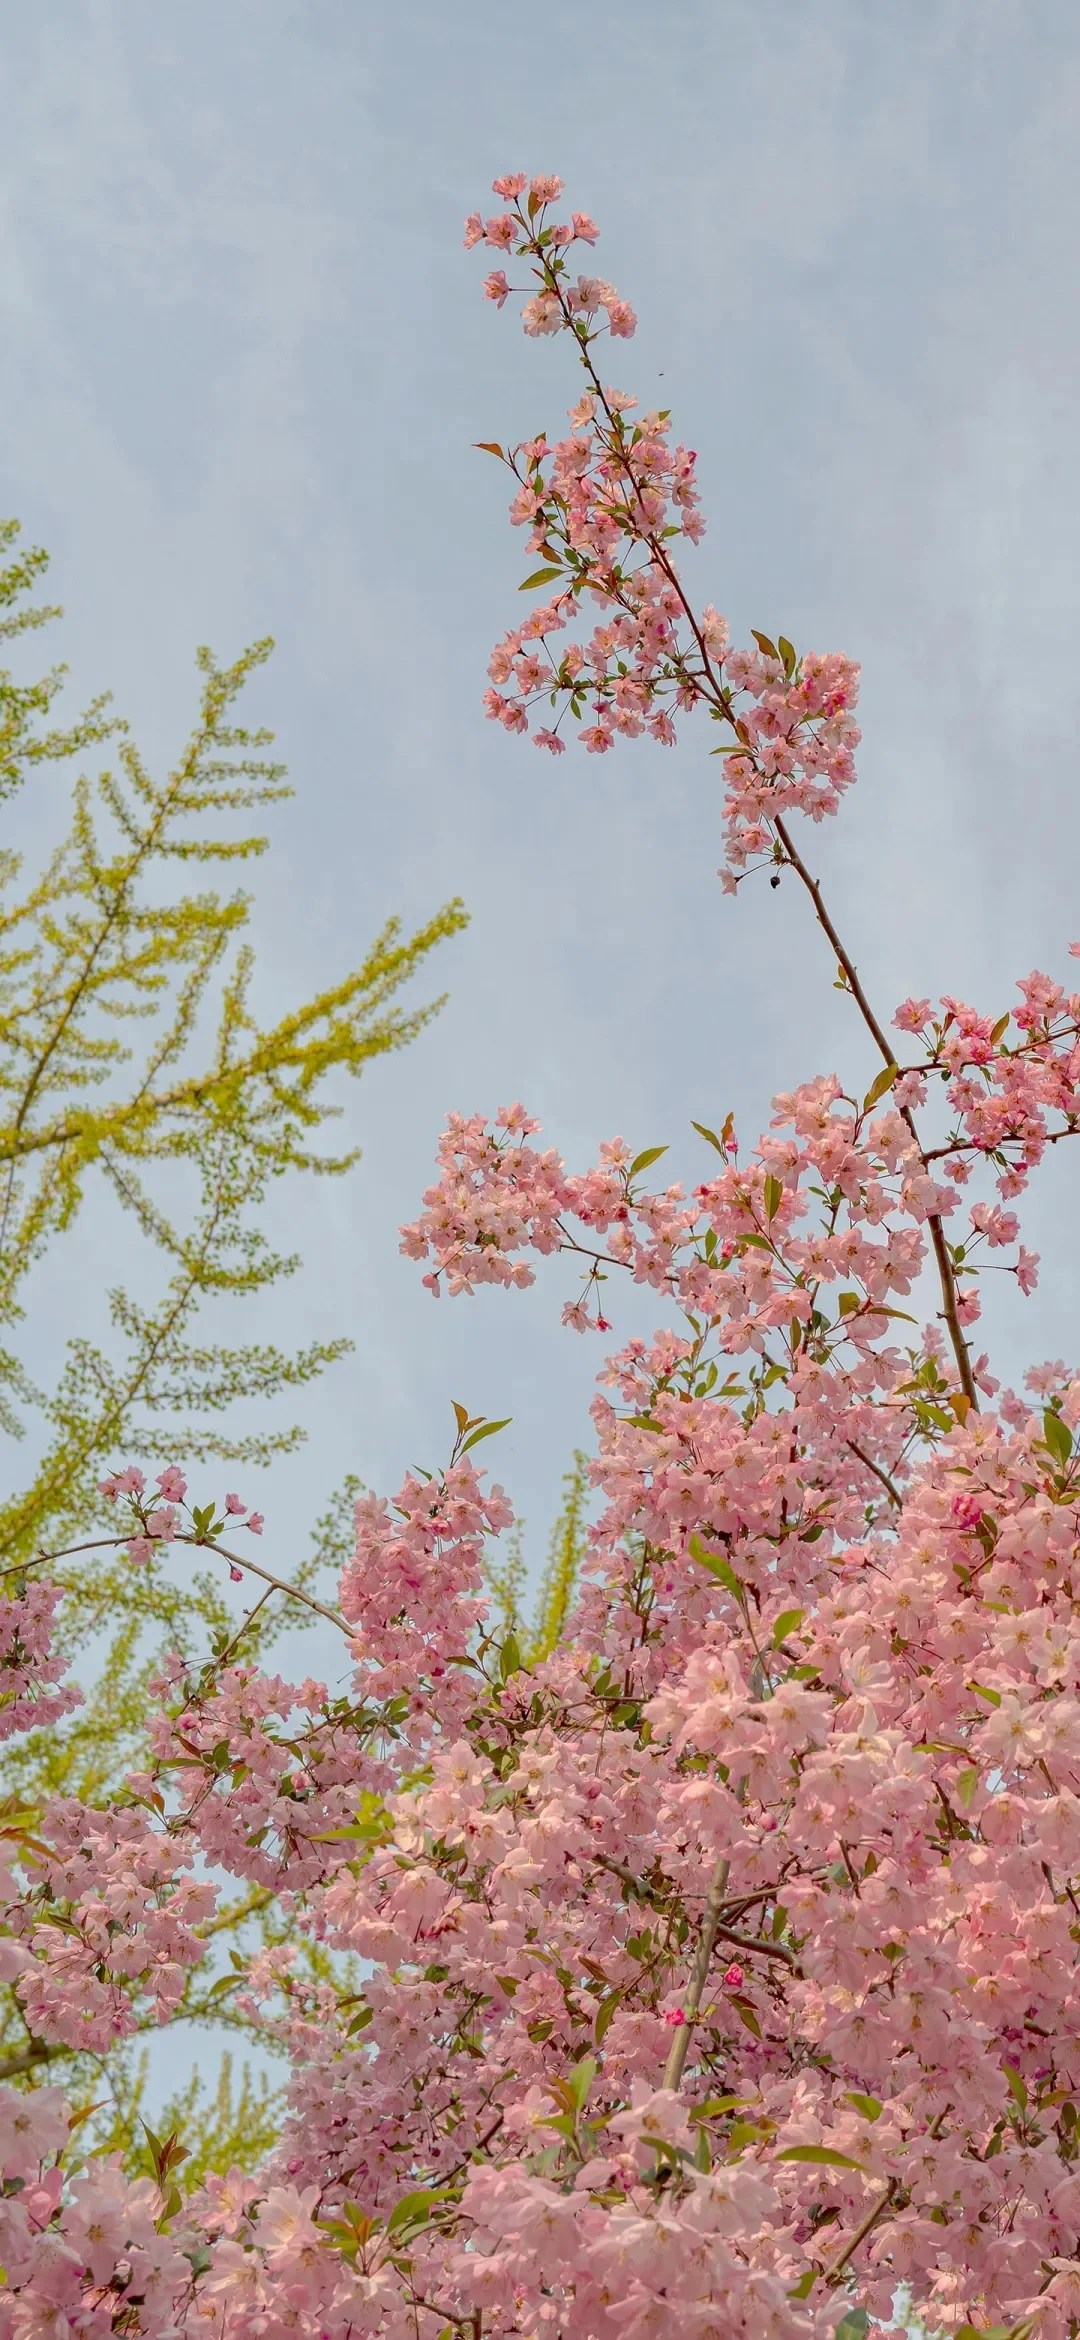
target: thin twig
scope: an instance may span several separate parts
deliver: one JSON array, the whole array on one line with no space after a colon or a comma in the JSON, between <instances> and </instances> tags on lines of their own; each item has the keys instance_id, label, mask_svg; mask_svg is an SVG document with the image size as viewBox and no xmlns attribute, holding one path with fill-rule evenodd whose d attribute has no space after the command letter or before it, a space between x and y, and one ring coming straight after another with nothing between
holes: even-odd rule
<instances>
[{"instance_id":1,"label":"thin twig","mask_svg":"<svg viewBox=\"0 0 1080 2340\"><path fill-rule=\"evenodd\" d=\"M786 858L811 898L817 919L832 947L863 1020L887 1066L896 1062L894 1051L875 1015L858 976L855 964L846 950L826 908L819 883L811 877L782 819L774 814L771 821ZM973 1409L978 1410L978 1399L969 1352L958 1314L956 1280L940 1216L930 1215L928 1220L938 1271L944 1314L963 1391ZM899 1108L924 1166L926 1161L910 1107Z\"/></svg>"},{"instance_id":2,"label":"thin twig","mask_svg":"<svg viewBox=\"0 0 1080 2340\"><path fill-rule=\"evenodd\" d=\"M880 2219L892 2205L899 2189L896 2178L890 2180L884 2192L872 2206L837 2257L822 2273L822 2279L830 2285L835 2284L844 2273L852 2257Z\"/></svg>"},{"instance_id":3,"label":"thin twig","mask_svg":"<svg viewBox=\"0 0 1080 2340\"><path fill-rule=\"evenodd\" d=\"M849 1449L879 1481L885 1490L891 1502L898 1508L902 1508L902 1498L891 1477L863 1451L855 1440L846 1440Z\"/></svg>"},{"instance_id":4,"label":"thin twig","mask_svg":"<svg viewBox=\"0 0 1080 2340\"><path fill-rule=\"evenodd\" d=\"M272 1590L281 1592L331 1623L350 1640L354 1630L337 1613L298 1587L278 1577L249 1558L239 1555L209 1538L189 1533L178 1533L169 1542L208 1551L224 1558L232 1565L254 1574ZM50 1565L85 1552L103 1548L118 1548L128 1544L142 1532L137 1526L126 1534L91 1540L56 1552L39 1551L35 1561ZM22 1563L1 1572L6 1575L18 1572L27 1563ZM162 1539L162 1549L168 1548Z\"/></svg>"},{"instance_id":5,"label":"thin twig","mask_svg":"<svg viewBox=\"0 0 1080 2340\"><path fill-rule=\"evenodd\" d=\"M769 1941L763 1938L743 1935L722 1923L718 1923L715 1930L715 1938L723 1939L748 1952L757 1953L782 1962L793 1970L797 1967L794 1953L783 1944Z\"/></svg>"}]
</instances>

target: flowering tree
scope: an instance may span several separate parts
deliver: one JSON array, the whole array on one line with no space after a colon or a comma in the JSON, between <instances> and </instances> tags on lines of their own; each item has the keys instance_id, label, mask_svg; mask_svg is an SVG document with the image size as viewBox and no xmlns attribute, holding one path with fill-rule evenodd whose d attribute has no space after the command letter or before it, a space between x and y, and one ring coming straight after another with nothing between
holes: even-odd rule
<instances>
[{"instance_id":1,"label":"flowering tree","mask_svg":"<svg viewBox=\"0 0 1080 2340\"><path fill-rule=\"evenodd\" d=\"M775 1100L770 1130L744 1155L731 1125L698 1132L706 1174L691 1191L646 1182L658 1152L611 1142L582 1174L569 1171L521 1107L448 1124L438 1179L402 1240L435 1292L532 1281L534 1253L582 1262L568 1323L608 1331L600 1297L625 1277L654 1291L663 1329L609 1357L594 1407L596 1516L575 1611L529 1651L484 1608L484 1546L512 1516L475 1454L497 1425L458 1413L446 1468L409 1477L391 1505L364 1494L332 1618L349 1655L345 1689L283 1683L244 1659L244 1622L195 1666L162 1667L142 1765L106 1808L59 1798L36 1818L10 1814L1 1947L36 2048L102 2044L169 2005L210 1946L217 1875L273 1896L293 1936L220 1981L291 2055L290 2113L271 2161L181 2190L182 2141L151 2139L152 2173L137 2182L81 2152L59 2089L0 2096L2 2326L19 2334L208 2332L434 2339L665 2340L676 2323L706 2340L850 2340L890 2322L898 2288L936 2329L1060 2340L1079 2331L1080 1642L1073 1591L1080 1551L1080 1383L1055 1364L1005 1396L970 1339L986 1262L1034 1283L1012 1207L1045 1150L1080 1124L1080 996L1031 974L1010 1013L911 999L881 1022L796 843L795 815L831 815L854 778L856 670L765 636L736 652L714 608L691 608L673 548L701 535L692 456L596 369L599 336L629 337L634 315L609 284L570 272L569 247L596 240L592 220L552 221L557 179L496 181L504 212L466 232L527 269L526 332L567 334L588 378L566 438L502 451L547 600L495 650L488 713L557 753L568 715L593 753L702 709L722 732L728 892L759 870L798 881L882 1066L864 1095L820 1076ZM227 1525L259 1527L238 1497L190 1508L181 1471L166 1467L152 1496L133 1466L105 1482L134 1575L157 1546L197 1546L270 1602L290 1593ZM26 1570L0 1608L5 1730L48 1723L72 1698L50 1653L54 1593ZM305 1936L325 1955L322 1979L304 1979L294 1945ZM936 1296L921 1333L908 1302L926 1272ZM500 307L511 293L501 266L485 288Z\"/></svg>"}]
</instances>

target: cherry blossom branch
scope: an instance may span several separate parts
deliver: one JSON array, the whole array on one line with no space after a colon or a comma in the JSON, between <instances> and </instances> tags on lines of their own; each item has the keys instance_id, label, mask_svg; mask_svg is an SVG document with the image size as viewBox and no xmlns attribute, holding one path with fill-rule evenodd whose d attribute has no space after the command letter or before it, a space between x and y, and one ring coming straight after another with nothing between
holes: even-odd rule
<instances>
[{"instance_id":1,"label":"cherry blossom branch","mask_svg":"<svg viewBox=\"0 0 1080 2340\"><path fill-rule=\"evenodd\" d=\"M841 2279L857 2250L894 2203L900 2189L896 2178L890 2180L883 2193L871 2207L838 2256L822 2272L822 2280L833 2286Z\"/></svg>"},{"instance_id":2,"label":"cherry blossom branch","mask_svg":"<svg viewBox=\"0 0 1080 2340\"><path fill-rule=\"evenodd\" d=\"M684 2019L675 2032L665 2069L663 2085L665 2089L678 2093L689 2046L692 2024L697 2015L706 1984L716 1937L720 1928L721 1914L730 1868L730 1860L725 1856L717 1865L708 1891L700 1934L684 2005Z\"/></svg>"},{"instance_id":3,"label":"cherry blossom branch","mask_svg":"<svg viewBox=\"0 0 1080 2340\"><path fill-rule=\"evenodd\" d=\"M330 1622L349 1639L353 1638L352 1630L340 1615L300 1588L277 1576L249 1558L235 1553L209 1537L183 1532L173 1535L171 1542L213 1552L234 1567L256 1575L272 1591L280 1592ZM133 1541L130 1534L94 1539L53 1552L39 1551L34 1564L52 1565L87 1551L109 1548L121 1548ZM245 1632L255 1611L253 1610L240 1630ZM21 1570L27 1563L19 1563Z\"/></svg>"},{"instance_id":4,"label":"cherry blossom branch","mask_svg":"<svg viewBox=\"0 0 1080 2340\"><path fill-rule=\"evenodd\" d=\"M763 1938L744 1935L719 1922L715 1928L714 1939L722 1939L747 1952L760 1954L783 1963L793 1971L798 1972L797 1962L792 1951L783 1944L768 1941Z\"/></svg>"},{"instance_id":5,"label":"cherry blossom branch","mask_svg":"<svg viewBox=\"0 0 1080 2340\"><path fill-rule=\"evenodd\" d=\"M776 814L771 820L787 861L810 896L818 922L829 941L864 1022L887 1066L895 1064L895 1053L876 1016L858 976L856 965L843 944L824 902L819 882L812 878L782 818ZM960 1322L956 1279L940 1215L927 1215L943 1303L943 1311L964 1395L973 1409L978 1411L978 1397L969 1351ZM900 1113L919 1152L924 1169L927 1165L911 1109L903 1106Z\"/></svg>"}]
</instances>

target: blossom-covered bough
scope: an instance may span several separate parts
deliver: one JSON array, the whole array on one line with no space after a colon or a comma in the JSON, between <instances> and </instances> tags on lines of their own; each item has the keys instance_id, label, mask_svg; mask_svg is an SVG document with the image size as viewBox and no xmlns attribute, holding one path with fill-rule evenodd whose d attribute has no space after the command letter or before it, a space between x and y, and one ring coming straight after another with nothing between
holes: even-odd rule
<instances>
[{"instance_id":1,"label":"blossom-covered bough","mask_svg":"<svg viewBox=\"0 0 1080 2340\"><path fill-rule=\"evenodd\" d=\"M594 753L702 708L722 734L728 892L757 869L798 879L882 1066L863 1094L819 1076L775 1100L769 1131L746 1155L731 1126L699 1130L701 1183L648 1186L660 1150L611 1142L582 1174L569 1171L521 1106L447 1125L438 1180L402 1241L434 1291L531 1282L533 1255L581 1260L584 1286L563 1311L574 1328L608 1330L620 1277L653 1289L663 1326L609 1358L594 1407L596 1511L576 1609L557 1648L528 1662L485 1607L485 1544L512 1516L474 1454L493 1427L461 1410L446 1469L409 1477L392 1505L364 1494L333 1620L344 1638L345 1689L269 1678L243 1657L243 1626L195 1672L163 1662L143 1767L103 1811L66 1800L8 1825L0 1958L26 2009L28 2054L0 2094L0 2329L30 2340L88 2332L519 2340L809 2340L889 2325L898 2291L932 2330L1065 2340L1080 2331L1080 1455L1080 1379L1054 1364L1005 1395L970 1339L985 1265L1035 1282L1013 1207L1046 1148L1080 1126L1080 996L1031 974L1010 1014L913 999L880 1023L795 838L795 816L833 813L854 777L856 669L764 636L737 652L716 609L690 607L674 548L701 535L692 456L597 371L599 335L630 336L634 313L609 284L570 272L570 247L596 241L591 219L553 220L558 180L498 180L503 213L466 231L527 270L525 331L569 335L588 376L567 437L503 451L546 599L493 653L488 713L557 753L569 722ZM229 1981L292 2062L288 2118L271 2163L182 2193L179 2140L155 2141L153 2179L86 2158L58 2088L21 2083L57 2044L102 2045L174 2001L185 1967L209 1954L218 1876L274 1893L295 1935L362 1962L350 1981L307 1983L287 1942ZM131 1468L108 1482L135 1569L156 1542L200 1545L271 1600L290 1591L225 1534L241 1500L189 1510L180 1472L166 1467L153 1497ZM71 1698L54 1657L48 1576L25 1571L0 1600L0 1711L6 1731L59 1719ZM511 292L501 266L485 287L500 308Z\"/></svg>"}]
</instances>

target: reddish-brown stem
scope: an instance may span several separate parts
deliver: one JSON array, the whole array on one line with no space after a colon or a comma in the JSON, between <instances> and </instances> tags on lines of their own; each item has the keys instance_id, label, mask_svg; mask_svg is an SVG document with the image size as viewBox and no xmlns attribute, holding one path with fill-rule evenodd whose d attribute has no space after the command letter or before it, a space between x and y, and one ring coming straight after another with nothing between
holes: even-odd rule
<instances>
[{"instance_id":1,"label":"reddish-brown stem","mask_svg":"<svg viewBox=\"0 0 1080 2340\"><path fill-rule=\"evenodd\" d=\"M298 1587L278 1577L251 1559L236 1554L208 1538L181 1532L170 1541L211 1552L226 1559L232 1565L257 1576L270 1590L281 1592L327 1620L350 1639L352 1630L338 1614ZM87 1551L104 1548L121 1548L143 1532L136 1524L127 1534L90 1540L56 1552L39 1551L34 1564L52 1564ZM3 1574L15 1573L16 1569L8 1569Z\"/></svg>"},{"instance_id":2,"label":"reddish-brown stem","mask_svg":"<svg viewBox=\"0 0 1080 2340\"><path fill-rule=\"evenodd\" d=\"M875 1015L858 976L857 968L843 944L825 905L819 883L811 877L781 817L773 816L772 823L786 860L810 896L818 922L829 941L864 1022L886 1064L891 1067L896 1061L891 1045ZM978 1398L968 1347L959 1318L957 1283L940 1215L932 1214L928 1220L943 1303L942 1313L947 1326L962 1389L972 1408L978 1410ZM918 1150L924 1170L928 1165L910 1107L901 1107L901 1115Z\"/></svg>"}]
</instances>

